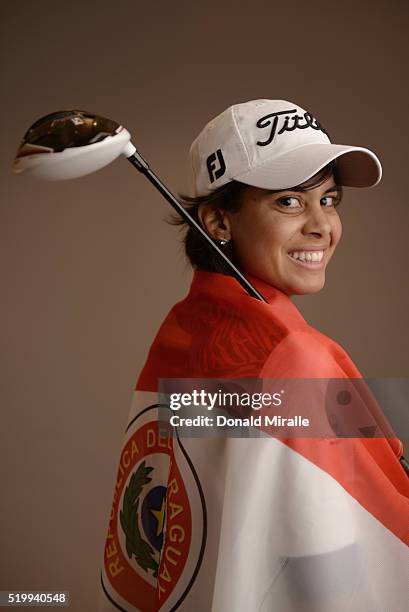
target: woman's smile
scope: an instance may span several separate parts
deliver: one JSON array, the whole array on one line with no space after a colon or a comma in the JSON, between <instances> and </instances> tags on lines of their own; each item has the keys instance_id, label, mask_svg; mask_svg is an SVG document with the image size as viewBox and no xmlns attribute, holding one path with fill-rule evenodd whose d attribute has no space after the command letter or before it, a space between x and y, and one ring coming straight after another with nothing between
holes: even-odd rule
<instances>
[{"instance_id":1,"label":"woman's smile","mask_svg":"<svg viewBox=\"0 0 409 612\"><path fill-rule=\"evenodd\" d=\"M321 269L326 265L324 258L325 248L318 248L315 250L307 250L299 249L292 251L288 253L289 258L295 263L313 271Z\"/></svg>"}]
</instances>

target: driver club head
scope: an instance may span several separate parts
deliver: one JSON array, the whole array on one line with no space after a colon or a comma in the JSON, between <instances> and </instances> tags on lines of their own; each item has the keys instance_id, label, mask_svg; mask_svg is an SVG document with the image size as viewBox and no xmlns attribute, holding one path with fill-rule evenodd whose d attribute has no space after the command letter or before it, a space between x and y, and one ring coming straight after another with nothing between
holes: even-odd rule
<instances>
[{"instance_id":1,"label":"driver club head","mask_svg":"<svg viewBox=\"0 0 409 612\"><path fill-rule=\"evenodd\" d=\"M96 171L109 164L122 154L128 157L136 150L130 142L131 135L123 126L109 119L81 110L66 110L48 114L37 121L27 130L19 147L13 165L13 173L18 174L23 174L50 181L77 178Z\"/></svg>"}]
</instances>

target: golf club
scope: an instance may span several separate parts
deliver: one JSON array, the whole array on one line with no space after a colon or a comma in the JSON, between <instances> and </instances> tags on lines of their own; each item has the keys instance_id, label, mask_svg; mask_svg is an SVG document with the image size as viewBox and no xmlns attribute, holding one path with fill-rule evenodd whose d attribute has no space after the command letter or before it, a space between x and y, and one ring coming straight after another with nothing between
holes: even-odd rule
<instances>
[{"instance_id":1,"label":"golf club","mask_svg":"<svg viewBox=\"0 0 409 612\"><path fill-rule=\"evenodd\" d=\"M233 275L250 295L264 302L265 298L258 292L200 225L188 212L154 173L142 156L131 142L131 135L124 127L112 120L81 110L68 110L54 112L39 119L27 130L19 147L13 165L14 174L24 174L51 181L77 178L99 170L122 155L150 181L189 225L195 229L227 265Z\"/></svg>"}]
</instances>

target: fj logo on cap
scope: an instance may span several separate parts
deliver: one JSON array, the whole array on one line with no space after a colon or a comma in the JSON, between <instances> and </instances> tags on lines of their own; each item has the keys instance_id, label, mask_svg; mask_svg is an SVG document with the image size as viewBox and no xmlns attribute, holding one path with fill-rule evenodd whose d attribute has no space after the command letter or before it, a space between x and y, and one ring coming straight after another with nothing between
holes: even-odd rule
<instances>
[{"instance_id":1,"label":"fj logo on cap","mask_svg":"<svg viewBox=\"0 0 409 612\"><path fill-rule=\"evenodd\" d=\"M315 130L319 130L326 134L325 130L315 118L309 112L304 112L303 115L293 114L298 112L296 109L291 109L268 114L262 117L258 120L256 124L258 128L264 128L271 125L271 130L268 139L264 141L257 141L256 145L263 146L269 145L273 141L276 134L280 135L287 131L290 132L299 129L304 129L311 128ZM279 129L277 130L282 115L286 115Z\"/></svg>"},{"instance_id":2,"label":"fj logo on cap","mask_svg":"<svg viewBox=\"0 0 409 612\"><path fill-rule=\"evenodd\" d=\"M221 149L218 149L217 151L208 156L206 162L209 175L210 182L212 183L223 175L226 171L226 167L225 163ZM216 161L219 163L217 168Z\"/></svg>"}]
</instances>

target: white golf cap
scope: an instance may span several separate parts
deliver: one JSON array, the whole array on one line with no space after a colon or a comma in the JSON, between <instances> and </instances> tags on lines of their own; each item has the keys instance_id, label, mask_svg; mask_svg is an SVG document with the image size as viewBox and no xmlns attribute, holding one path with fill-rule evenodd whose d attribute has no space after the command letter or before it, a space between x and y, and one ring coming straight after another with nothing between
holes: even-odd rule
<instances>
[{"instance_id":1,"label":"white golf cap","mask_svg":"<svg viewBox=\"0 0 409 612\"><path fill-rule=\"evenodd\" d=\"M267 189L287 189L303 183L336 158L337 176L341 185L359 187L372 187L381 180L382 169L379 159L372 151L362 147L332 144L326 131L312 115L294 103L282 100L259 99L231 106L207 124L191 146L190 159L193 172L193 187L196 196L206 195L232 180Z\"/></svg>"}]
</instances>

